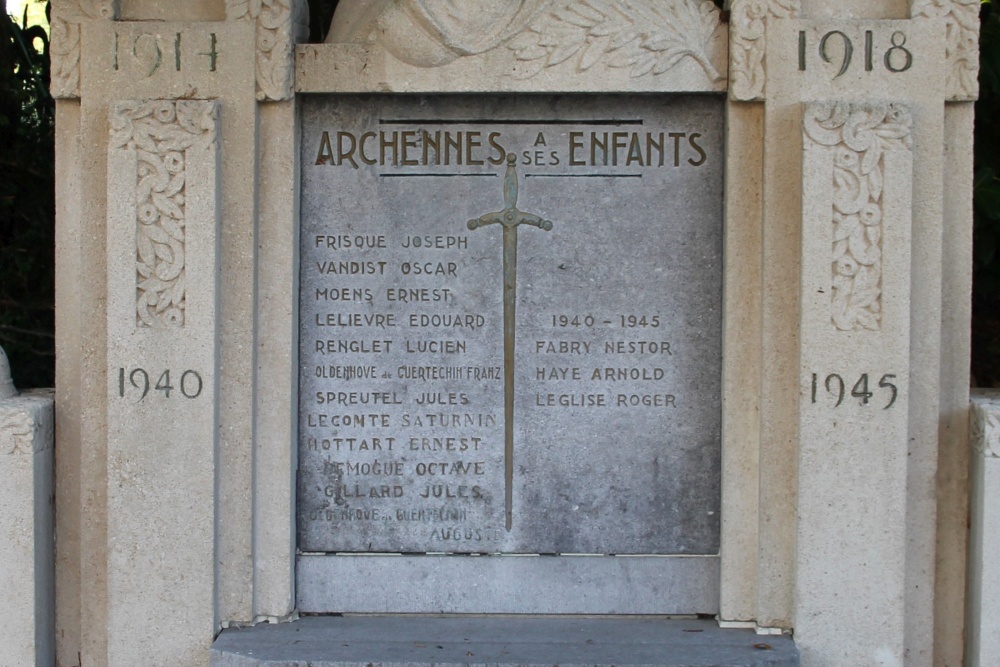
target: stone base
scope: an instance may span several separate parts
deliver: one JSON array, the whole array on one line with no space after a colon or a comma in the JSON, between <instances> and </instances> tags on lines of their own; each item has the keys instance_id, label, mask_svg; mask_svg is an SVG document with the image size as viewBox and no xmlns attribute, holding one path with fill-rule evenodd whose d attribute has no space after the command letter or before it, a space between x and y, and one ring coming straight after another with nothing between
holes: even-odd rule
<instances>
[{"instance_id":1,"label":"stone base","mask_svg":"<svg viewBox=\"0 0 1000 667\"><path fill-rule=\"evenodd\" d=\"M637 618L357 616L353 617L305 617L293 623L224 630L212 647L211 667L385 667L403 665L446 667L452 665L557 665L561 667L615 665L657 665L667 667L798 667L798 650L788 636L759 637L752 630L719 628L716 621Z\"/></svg>"},{"instance_id":2,"label":"stone base","mask_svg":"<svg viewBox=\"0 0 1000 667\"><path fill-rule=\"evenodd\" d=\"M53 441L54 428L53 395L52 390L35 390L6 399L0 394L0 601L0 667L52 666L55 662L54 514L53 509L54 458ZM4 360L0 349L0 392L3 390Z\"/></svg>"}]
</instances>

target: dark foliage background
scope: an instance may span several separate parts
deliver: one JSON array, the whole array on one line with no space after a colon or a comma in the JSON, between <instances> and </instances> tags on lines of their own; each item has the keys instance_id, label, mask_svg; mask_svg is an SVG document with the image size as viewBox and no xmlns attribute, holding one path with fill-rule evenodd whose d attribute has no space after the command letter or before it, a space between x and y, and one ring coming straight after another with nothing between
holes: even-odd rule
<instances>
[{"instance_id":1,"label":"dark foliage background","mask_svg":"<svg viewBox=\"0 0 1000 667\"><path fill-rule=\"evenodd\" d=\"M41 27L23 28L21 22L9 20L5 8L0 20L0 343L10 358L15 384L20 388L54 386L54 104L48 93L49 74L48 39Z\"/></svg>"},{"instance_id":2,"label":"dark foliage background","mask_svg":"<svg viewBox=\"0 0 1000 667\"><path fill-rule=\"evenodd\" d=\"M23 21L8 19L4 0L4 10L0 18L0 342L10 358L16 386L23 388L54 385L54 105L49 93L48 39L40 28L23 28ZM975 181L974 198L975 224L972 373L975 385L1000 387L1000 12L992 0L984 0L981 11L981 96L976 106ZM310 0L310 42L323 42L338 0Z\"/></svg>"},{"instance_id":3,"label":"dark foliage background","mask_svg":"<svg viewBox=\"0 0 1000 667\"><path fill-rule=\"evenodd\" d=\"M981 46L980 98L976 104L974 210L975 214L973 276L973 341L972 368L974 385L988 387L1000 387L1000 8L993 2L986 0L981 8Z\"/></svg>"}]
</instances>

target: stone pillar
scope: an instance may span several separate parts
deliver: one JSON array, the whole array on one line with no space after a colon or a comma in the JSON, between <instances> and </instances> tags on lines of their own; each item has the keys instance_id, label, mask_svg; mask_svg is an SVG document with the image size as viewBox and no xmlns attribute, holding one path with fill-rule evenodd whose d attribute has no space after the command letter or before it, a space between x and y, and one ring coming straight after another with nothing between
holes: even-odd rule
<instances>
[{"instance_id":1,"label":"stone pillar","mask_svg":"<svg viewBox=\"0 0 1000 667\"><path fill-rule=\"evenodd\" d=\"M772 215L801 210L789 232L798 249L788 258L796 267L797 312L797 449L793 625L804 664L932 665L933 581L935 517L934 492L937 440L941 313L941 257L945 84L943 24L933 20L861 21L821 17L774 22L767 49L769 71L766 121L769 150L797 150L802 162L775 161L765 187L765 202L772 202Z\"/></svg>"},{"instance_id":2,"label":"stone pillar","mask_svg":"<svg viewBox=\"0 0 1000 667\"><path fill-rule=\"evenodd\" d=\"M1000 552L1000 390L982 390L973 396L970 418L971 451L969 572L967 597L966 667L985 667L1000 663L1000 626L995 622L1000 613L1000 563L996 557Z\"/></svg>"},{"instance_id":3,"label":"stone pillar","mask_svg":"<svg viewBox=\"0 0 1000 667\"><path fill-rule=\"evenodd\" d=\"M904 104L880 102L823 102L805 104L803 126L801 382L807 390L800 407L799 494L796 589L796 633L803 653L815 655L817 665L838 656L845 664L903 665L905 652L906 497L909 390L909 301L912 193L911 113Z\"/></svg>"},{"instance_id":4,"label":"stone pillar","mask_svg":"<svg viewBox=\"0 0 1000 667\"><path fill-rule=\"evenodd\" d=\"M255 474L255 466L288 468L294 427L288 414L259 408L257 377L285 395L294 392L294 366L286 363L292 324L285 338L258 342L258 319L271 311L258 304L259 292L280 297L270 310L294 303L295 191L295 105L292 92L293 47L305 34L305 0L180 0L59 0L53 4L53 94L57 99L57 382L59 386L58 649L60 665L207 665L210 641L223 625L286 616L293 611L292 473L277 481ZM286 518L276 523L253 511Z\"/></svg>"},{"instance_id":5,"label":"stone pillar","mask_svg":"<svg viewBox=\"0 0 1000 667\"><path fill-rule=\"evenodd\" d=\"M45 390L18 395L11 380L7 358L0 347L0 587L5 602L0 607L0 667L53 667L55 663L53 503L53 403L51 391Z\"/></svg>"},{"instance_id":6,"label":"stone pillar","mask_svg":"<svg viewBox=\"0 0 1000 667\"><path fill-rule=\"evenodd\" d=\"M737 499L724 507L722 619L753 622L764 631L794 628L804 664L960 664L962 659L965 500L963 400L968 386L969 255L971 247L970 101L975 99L977 4L968 0L833 2L822 0L731 1L729 130L746 162L730 154L728 219L739 218L750 225L735 230L727 259L759 247L760 268L727 275L727 289L741 304L727 309L741 326L726 348L741 364L724 386L729 427L724 435L724 498ZM904 144L899 124L875 117L882 108L904 112L910 119ZM757 365L760 392L756 403L742 394L742 385L756 376L743 362ZM759 114L762 156L758 177L750 131ZM835 162L868 153L862 169ZM760 336L759 352L745 352L747 335ZM878 229L857 214L873 214L878 207ZM759 311L748 294L760 285ZM748 548L757 550L755 563L744 558ZM759 201L747 186L759 182ZM875 136L876 152L863 148Z\"/></svg>"},{"instance_id":7,"label":"stone pillar","mask_svg":"<svg viewBox=\"0 0 1000 667\"><path fill-rule=\"evenodd\" d=\"M108 540L109 665L155 664L169 654L181 664L196 665L216 622L213 616L217 389L219 174L218 102L209 100L117 101L110 110L111 139L108 154Z\"/></svg>"}]
</instances>

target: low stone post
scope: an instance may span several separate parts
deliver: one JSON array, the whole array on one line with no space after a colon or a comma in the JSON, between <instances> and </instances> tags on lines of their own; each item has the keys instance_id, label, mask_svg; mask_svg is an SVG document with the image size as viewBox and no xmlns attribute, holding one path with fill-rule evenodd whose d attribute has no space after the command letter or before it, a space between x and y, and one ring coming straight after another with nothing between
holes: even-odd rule
<instances>
[{"instance_id":1,"label":"low stone post","mask_svg":"<svg viewBox=\"0 0 1000 667\"><path fill-rule=\"evenodd\" d=\"M54 613L53 464L53 399L51 390L36 390L19 395L12 382L7 357L0 347L0 600L0 667L53 667L55 659Z\"/></svg>"},{"instance_id":2,"label":"low stone post","mask_svg":"<svg viewBox=\"0 0 1000 667\"><path fill-rule=\"evenodd\" d=\"M973 667L1000 664L1000 628L995 621L1000 611L1000 563L996 556L1000 548L1000 390L981 390L972 396L970 415L970 439L972 450L970 473L970 525L967 626L966 637L966 666Z\"/></svg>"}]
</instances>

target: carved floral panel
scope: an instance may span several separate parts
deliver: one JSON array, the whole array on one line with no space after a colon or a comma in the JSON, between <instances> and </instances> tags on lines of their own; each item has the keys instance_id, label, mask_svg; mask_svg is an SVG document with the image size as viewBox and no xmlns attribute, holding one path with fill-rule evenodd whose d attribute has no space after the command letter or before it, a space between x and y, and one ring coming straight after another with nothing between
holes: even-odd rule
<instances>
[{"instance_id":1,"label":"carved floral panel","mask_svg":"<svg viewBox=\"0 0 1000 667\"><path fill-rule=\"evenodd\" d=\"M138 327L180 327L185 325L186 291L186 227L189 223L185 202L188 150L216 143L218 107L215 101L195 100L120 101L111 111L111 147L135 151L137 162L135 190L136 214L136 319Z\"/></svg>"},{"instance_id":2,"label":"carved floral panel","mask_svg":"<svg viewBox=\"0 0 1000 667\"><path fill-rule=\"evenodd\" d=\"M830 307L832 323L841 331L881 329L882 276L883 191L884 153L890 150L911 149L911 115L904 106L889 103L853 104L844 103L828 104L819 103L808 106L804 120L804 138L807 150L817 147L828 147L833 163L833 197L831 209L831 251L830 258L832 295Z\"/></svg>"}]
</instances>

